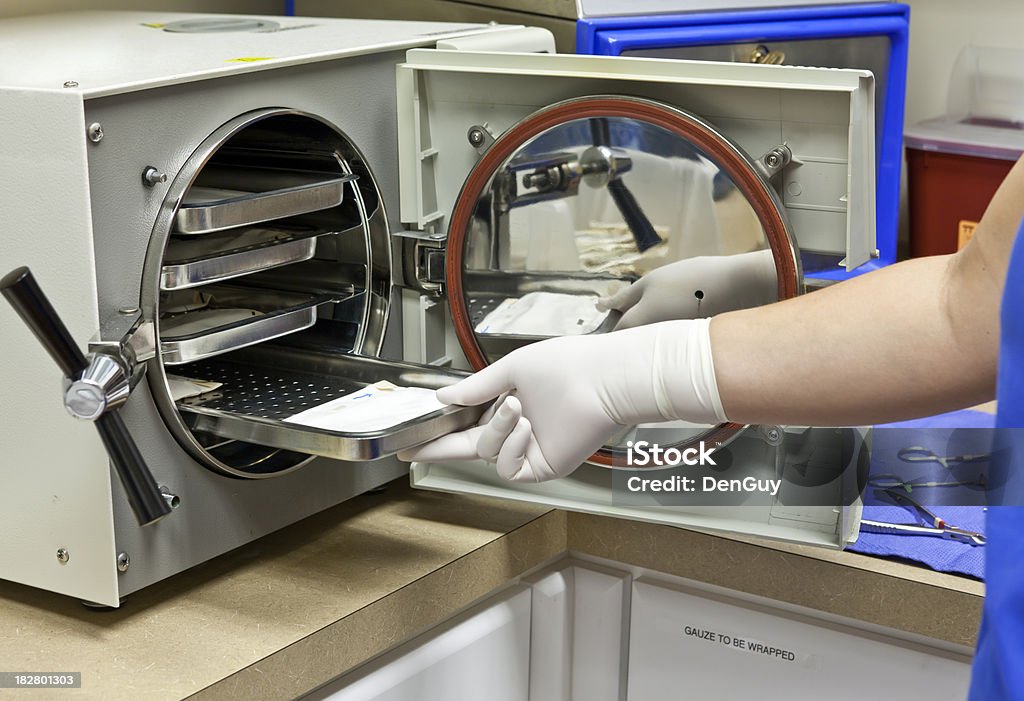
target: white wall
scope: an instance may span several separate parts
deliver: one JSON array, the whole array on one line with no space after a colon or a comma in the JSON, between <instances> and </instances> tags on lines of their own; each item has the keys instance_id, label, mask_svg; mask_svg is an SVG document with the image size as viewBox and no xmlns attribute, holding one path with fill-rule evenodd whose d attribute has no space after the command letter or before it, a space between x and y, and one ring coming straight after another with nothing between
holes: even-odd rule
<instances>
[{"instance_id":1,"label":"white wall","mask_svg":"<svg viewBox=\"0 0 1024 701\"><path fill-rule=\"evenodd\" d=\"M911 6L911 23L906 112L906 124L912 124L927 118L941 115L945 112L947 87L953 63L961 49L970 45L1024 48L1024 0L902 0Z\"/></svg>"},{"instance_id":2,"label":"white wall","mask_svg":"<svg viewBox=\"0 0 1024 701\"><path fill-rule=\"evenodd\" d=\"M0 0L0 17L6 17L67 11L76 11L105 9L128 10L149 10L259 14L283 14L284 0Z\"/></svg>"}]
</instances>

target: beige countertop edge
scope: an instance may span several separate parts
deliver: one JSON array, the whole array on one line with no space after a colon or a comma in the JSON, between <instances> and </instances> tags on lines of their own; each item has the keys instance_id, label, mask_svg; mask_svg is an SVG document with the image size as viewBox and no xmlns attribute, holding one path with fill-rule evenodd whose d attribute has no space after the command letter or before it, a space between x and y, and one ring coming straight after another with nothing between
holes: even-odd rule
<instances>
[{"instance_id":1,"label":"beige countertop edge","mask_svg":"<svg viewBox=\"0 0 1024 701\"><path fill-rule=\"evenodd\" d=\"M935 571L924 567L896 560L872 556L848 551L834 550L805 545L766 540L759 538L735 535L723 537L736 541L774 549L841 565L939 587L983 598L985 589L983 582L968 577Z\"/></svg>"},{"instance_id":2,"label":"beige countertop edge","mask_svg":"<svg viewBox=\"0 0 1024 701\"><path fill-rule=\"evenodd\" d=\"M611 560L876 625L967 647L974 646L983 600L982 585L960 577L928 572L908 564L868 558L856 554L749 539L741 540L665 526L622 521L606 517L572 513L568 521L568 551Z\"/></svg>"},{"instance_id":3,"label":"beige countertop edge","mask_svg":"<svg viewBox=\"0 0 1024 701\"><path fill-rule=\"evenodd\" d=\"M198 692L189 698L205 701L245 698L249 701L268 699L293 698L319 687L341 674L438 624L532 568L554 559L565 552L566 512L551 511L501 536L310 635Z\"/></svg>"}]
</instances>

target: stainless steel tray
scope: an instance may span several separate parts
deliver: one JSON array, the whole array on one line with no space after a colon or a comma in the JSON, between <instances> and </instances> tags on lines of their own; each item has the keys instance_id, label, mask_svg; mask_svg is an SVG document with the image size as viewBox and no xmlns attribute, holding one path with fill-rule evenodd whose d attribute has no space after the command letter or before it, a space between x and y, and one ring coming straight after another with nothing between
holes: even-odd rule
<instances>
[{"instance_id":1,"label":"stainless steel tray","mask_svg":"<svg viewBox=\"0 0 1024 701\"><path fill-rule=\"evenodd\" d=\"M464 273L465 298L470 325L474 328L494 309L507 299L519 298L531 292L554 292L562 294L571 294L603 296L611 293L613 285L632 283L632 279L603 274L569 271L541 272L515 272L480 270L471 270ZM492 361L520 347L550 337L546 335L476 332L477 339L483 351ZM590 333L597 334L610 332L622 316L618 311L612 310L598 328Z\"/></svg>"},{"instance_id":2,"label":"stainless steel tray","mask_svg":"<svg viewBox=\"0 0 1024 701\"><path fill-rule=\"evenodd\" d=\"M322 304L339 300L333 295L315 295L223 285L211 285L203 291L212 295L213 301L203 309L251 309L261 313L251 317L217 326L198 332L176 335L171 330L163 331L158 324L161 357L165 365L175 365L192 362L242 348L308 328L315 323L317 307Z\"/></svg>"},{"instance_id":3,"label":"stainless steel tray","mask_svg":"<svg viewBox=\"0 0 1024 701\"><path fill-rule=\"evenodd\" d=\"M172 238L168 244L161 273L161 289L165 291L188 288L307 260L314 256L318 237L337 233L309 227L302 228L296 227L267 226L212 234L200 237Z\"/></svg>"},{"instance_id":4,"label":"stainless steel tray","mask_svg":"<svg viewBox=\"0 0 1024 701\"><path fill-rule=\"evenodd\" d=\"M484 332L475 332L478 341L485 354L492 361L513 351L518 348L551 337L545 335ZM511 296L497 294L468 295L466 299L469 318L474 328L496 307ZM611 332L622 316L620 312L612 309L598 328L589 334L601 334Z\"/></svg>"},{"instance_id":5,"label":"stainless steel tray","mask_svg":"<svg viewBox=\"0 0 1024 701\"><path fill-rule=\"evenodd\" d=\"M506 300L514 297L492 294L488 294L467 296L466 302L470 320L474 328L492 311ZM542 340L551 336L537 334L520 334L483 331L477 331L477 335L492 338L521 339L531 341ZM610 310L606 318L601 322L600 326L587 334L598 334L610 332L621 317L621 313L616 310Z\"/></svg>"},{"instance_id":6,"label":"stainless steel tray","mask_svg":"<svg viewBox=\"0 0 1024 701\"><path fill-rule=\"evenodd\" d=\"M218 390L180 401L177 406L193 432L207 433L218 437L343 460L362 461L385 457L472 425L479 419L486 407L450 406L385 430L364 433L336 432L284 422L285 418L357 390L367 384L387 379L397 385L436 388L456 382L466 375L438 368L350 355L337 355L261 346L232 356L199 363L189 367L187 373L190 377L225 383Z\"/></svg>"},{"instance_id":7,"label":"stainless steel tray","mask_svg":"<svg viewBox=\"0 0 1024 701\"><path fill-rule=\"evenodd\" d=\"M499 296L503 298L512 297L520 297L530 292L553 292L573 294L594 294L600 296L610 294L616 286L633 283L636 278L632 276L618 276L605 273L592 273L581 271L507 271L470 269L463 272L463 286L470 294Z\"/></svg>"},{"instance_id":8,"label":"stainless steel tray","mask_svg":"<svg viewBox=\"0 0 1024 701\"><path fill-rule=\"evenodd\" d=\"M175 234L197 235L304 214L336 206L343 202L345 184L354 179L356 175L343 175L326 180L311 178L310 182L267 191L252 192L193 185L186 194L184 200L175 215Z\"/></svg>"}]
</instances>

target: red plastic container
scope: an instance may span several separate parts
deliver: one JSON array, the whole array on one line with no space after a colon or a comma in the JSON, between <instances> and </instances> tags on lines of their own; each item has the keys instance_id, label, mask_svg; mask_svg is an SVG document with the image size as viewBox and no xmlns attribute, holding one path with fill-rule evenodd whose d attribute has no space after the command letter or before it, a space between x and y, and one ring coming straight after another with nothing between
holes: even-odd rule
<instances>
[{"instance_id":1,"label":"red plastic container","mask_svg":"<svg viewBox=\"0 0 1024 701\"><path fill-rule=\"evenodd\" d=\"M910 256L916 257L952 253L965 244L998 187L1013 165L1015 160L913 148L908 139L907 157L908 169L908 203Z\"/></svg>"},{"instance_id":2,"label":"red plastic container","mask_svg":"<svg viewBox=\"0 0 1024 701\"><path fill-rule=\"evenodd\" d=\"M917 123L905 131L905 144L907 149L910 244L911 257L953 253L966 244L1001 182L1024 150L1024 51L1017 49L972 46L962 49L954 64L949 81L946 116Z\"/></svg>"}]
</instances>

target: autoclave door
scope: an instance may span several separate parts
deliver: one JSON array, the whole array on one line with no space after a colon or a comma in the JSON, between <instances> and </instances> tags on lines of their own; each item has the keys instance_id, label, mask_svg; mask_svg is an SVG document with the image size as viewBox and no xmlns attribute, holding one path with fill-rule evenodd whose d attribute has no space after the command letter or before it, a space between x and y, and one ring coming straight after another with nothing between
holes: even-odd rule
<instances>
[{"instance_id":1,"label":"autoclave door","mask_svg":"<svg viewBox=\"0 0 1024 701\"><path fill-rule=\"evenodd\" d=\"M446 295L454 333L470 367L478 369L518 346L555 335L606 332L620 323L616 313L599 311L593 303L649 273L696 257L729 259L720 275L741 277L742 307L798 295L802 283L797 245L813 245L816 236L868 241L874 235L872 77L868 72L661 60L412 50L398 70L402 220L419 233L406 237L403 280L427 297ZM486 463L413 464L411 481L420 488L497 496L622 517L840 547L855 537L859 515L855 475L864 458L863 435L854 431L676 424L626 429L569 478L542 484L507 483ZM774 493L635 493L628 487L630 476L664 479L670 473L622 470L629 442L640 439L685 448L703 441L718 447L722 469L709 476L714 483L782 480ZM725 310L695 289L694 299L680 304L679 316L706 316ZM751 276L743 260L756 260L761 273Z\"/></svg>"}]
</instances>

